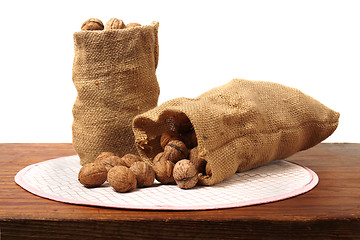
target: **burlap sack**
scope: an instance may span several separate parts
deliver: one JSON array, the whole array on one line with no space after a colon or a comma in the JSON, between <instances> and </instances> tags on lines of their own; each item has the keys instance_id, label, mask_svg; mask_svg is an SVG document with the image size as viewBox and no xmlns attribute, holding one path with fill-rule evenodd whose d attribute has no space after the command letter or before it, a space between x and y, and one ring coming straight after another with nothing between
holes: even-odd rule
<instances>
[{"instance_id":1,"label":"burlap sack","mask_svg":"<svg viewBox=\"0 0 360 240\"><path fill-rule=\"evenodd\" d=\"M134 143L134 137L131 127L133 117L156 106L159 95L159 87L155 73L158 61L158 22L154 22L150 25L132 28L98 31L83 31L74 33L75 56L73 66L73 81L78 93L73 109L73 145L81 160L81 164L93 162L97 155L104 151L109 151L121 156L127 153L137 153Z\"/></svg>"},{"instance_id":2,"label":"burlap sack","mask_svg":"<svg viewBox=\"0 0 360 240\"><path fill-rule=\"evenodd\" d=\"M183 114L187 116L193 125L197 138L200 155L211 165L212 176L200 176L200 183L206 185L213 185L231 176L237 171L243 171L254 168L276 159L283 159L297 152L314 146L332 134L337 127L340 114L328 108L316 100L296 89L274 83L239 79L235 79L224 85L213 89L193 99L185 98L177 98L169 101L151 110L136 117L133 122L133 130L138 151L147 162L151 163L153 157L162 150L159 144L159 139L162 132L171 128L171 123Z\"/></svg>"}]
</instances>

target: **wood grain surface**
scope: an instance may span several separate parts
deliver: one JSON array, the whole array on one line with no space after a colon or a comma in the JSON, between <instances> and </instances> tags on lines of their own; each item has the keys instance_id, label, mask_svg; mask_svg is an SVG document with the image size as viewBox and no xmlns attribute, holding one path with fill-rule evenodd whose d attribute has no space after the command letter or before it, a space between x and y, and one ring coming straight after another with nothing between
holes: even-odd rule
<instances>
[{"instance_id":1,"label":"wood grain surface","mask_svg":"<svg viewBox=\"0 0 360 240\"><path fill-rule=\"evenodd\" d=\"M310 149L293 155L288 160L307 166L318 174L320 180L318 185L309 192L293 198L271 203L253 206L218 210L196 211L150 211L128 210L84 206L62 203L42 198L25 191L14 182L14 177L18 171L31 164L58 157L74 155L75 153L70 143L54 144L47 143L41 144L20 144L0 144L0 239L143 239L307 239L311 238L322 239L360 239L360 144L320 144Z\"/></svg>"}]
</instances>

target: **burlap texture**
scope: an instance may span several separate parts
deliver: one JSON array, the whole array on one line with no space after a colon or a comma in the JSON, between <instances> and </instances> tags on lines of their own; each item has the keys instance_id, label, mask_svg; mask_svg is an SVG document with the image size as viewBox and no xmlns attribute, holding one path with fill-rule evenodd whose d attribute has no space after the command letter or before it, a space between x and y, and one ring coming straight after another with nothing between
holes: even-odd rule
<instances>
[{"instance_id":1,"label":"burlap texture","mask_svg":"<svg viewBox=\"0 0 360 240\"><path fill-rule=\"evenodd\" d=\"M224 85L214 88L194 99L184 98L178 98L168 101L153 109L136 117L133 122L133 129L135 136L136 145L140 154L147 162L151 163L153 157L162 150L159 144L159 139L162 132L171 128L169 123L180 114L186 114L193 125L198 141L198 146L201 156L210 164L212 171L212 176L200 176L200 184L211 185L218 183L231 176L237 171L243 171L260 166L276 159L283 159L297 152L311 147L321 142L334 132L338 124L339 113L328 108L313 98L293 88L278 84L269 82L235 79Z\"/></svg>"},{"instance_id":2,"label":"burlap texture","mask_svg":"<svg viewBox=\"0 0 360 240\"><path fill-rule=\"evenodd\" d=\"M158 59L158 22L153 22L152 24L133 28L98 31L83 31L74 33L74 47L75 53L73 67L73 82L78 94L73 107L73 146L80 158L82 164L93 162L97 155L104 151L109 151L121 156L128 153L138 153L134 144L134 137L131 126L133 117L156 106L160 91L155 72L157 67Z\"/></svg>"}]
</instances>

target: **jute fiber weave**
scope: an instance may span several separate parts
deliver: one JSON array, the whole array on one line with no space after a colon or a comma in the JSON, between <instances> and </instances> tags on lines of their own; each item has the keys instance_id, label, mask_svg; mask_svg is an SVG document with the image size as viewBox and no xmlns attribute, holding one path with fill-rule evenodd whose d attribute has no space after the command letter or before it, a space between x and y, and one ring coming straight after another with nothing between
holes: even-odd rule
<instances>
[{"instance_id":1,"label":"jute fiber weave","mask_svg":"<svg viewBox=\"0 0 360 240\"><path fill-rule=\"evenodd\" d=\"M81 160L81 164L92 162L101 152L108 151L121 156L127 153L137 153L134 143L134 135L131 127L132 119L137 115L155 107L157 103L160 91L155 72L157 67L159 51L158 42L158 22L154 22L150 25L140 26L127 29L116 29L100 31L82 31L74 33L74 46L75 54L73 66L73 82L78 94L73 107L73 145Z\"/></svg>"},{"instance_id":2,"label":"jute fiber weave","mask_svg":"<svg viewBox=\"0 0 360 240\"><path fill-rule=\"evenodd\" d=\"M166 102L136 117L133 122L133 128L137 149L144 160L151 164L153 158L158 152L162 151L159 143L159 139L162 132L171 129L171 122L185 114L191 122L194 128L198 142L199 153L210 165L212 172L212 176L201 175L200 184L211 185L218 183L231 176L237 171L245 171L265 164L276 159L283 159L299 151L307 149L321 142L333 133L338 126L339 113L332 110L313 98L294 88L275 83L240 79L234 79L228 83L210 90L194 99L184 98L177 98Z\"/></svg>"}]
</instances>

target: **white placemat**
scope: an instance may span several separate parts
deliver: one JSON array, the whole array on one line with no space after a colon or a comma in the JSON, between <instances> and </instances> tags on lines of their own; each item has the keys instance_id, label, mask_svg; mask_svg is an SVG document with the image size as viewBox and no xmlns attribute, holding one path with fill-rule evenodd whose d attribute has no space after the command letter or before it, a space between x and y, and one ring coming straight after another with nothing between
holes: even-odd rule
<instances>
[{"instance_id":1,"label":"white placemat","mask_svg":"<svg viewBox=\"0 0 360 240\"><path fill-rule=\"evenodd\" d=\"M214 186L198 186L192 189L185 190L173 185L163 185L156 183L151 187L139 188L127 193L117 193L105 182L103 186L96 188L87 188L78 183L78 173L81 167L79 157L76 155L49 160L28 166L18 172L14 179L16 183L29 192L42 197L66 203L117 208L130 209L175 210L200 210L238 207L271 202L295 196L306 192L315 187L318 182L318 176L311 170L303 166L283 160L277 160L256 169L236 174L230 178Z\"/></svg>"}]
</instances>

